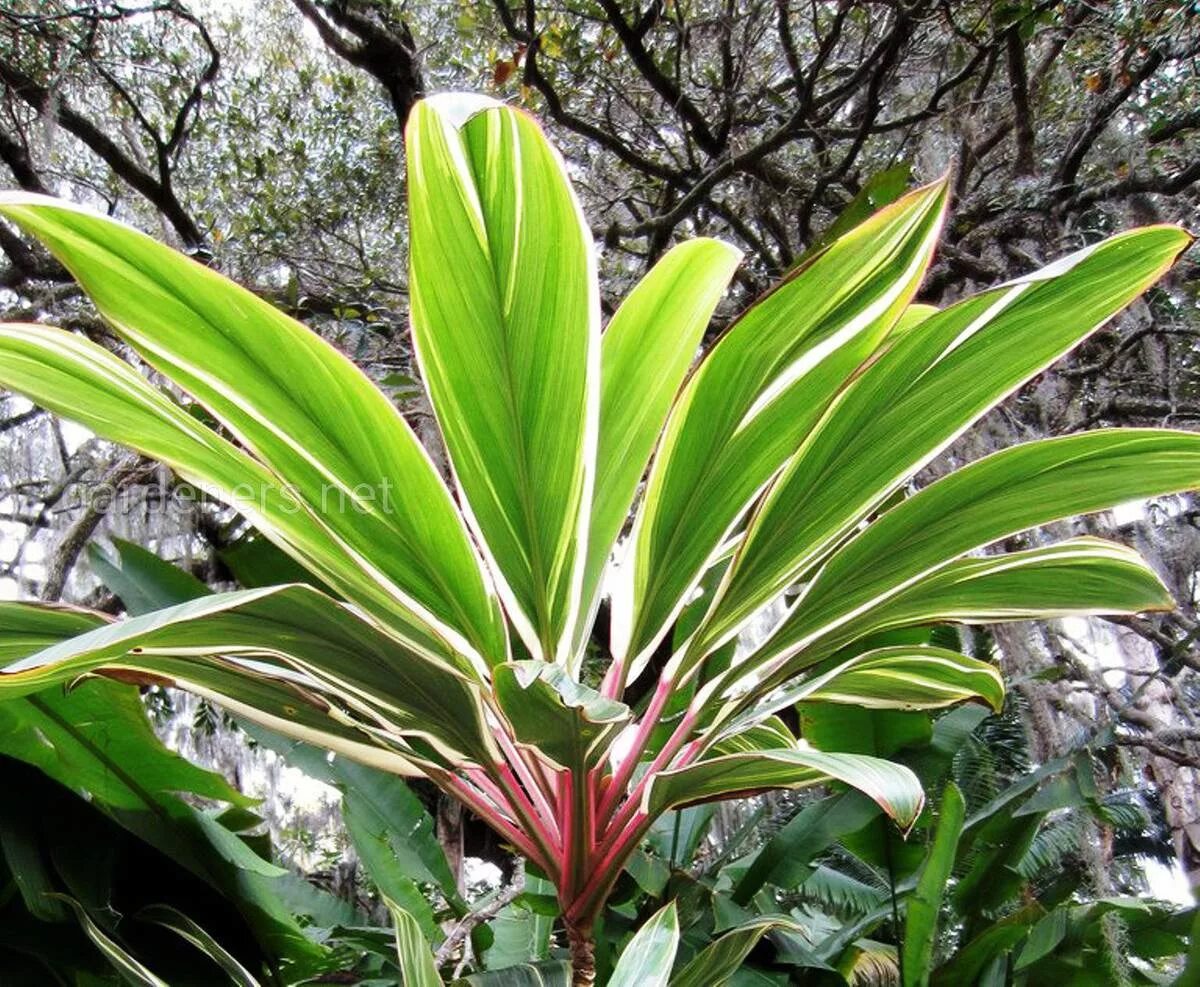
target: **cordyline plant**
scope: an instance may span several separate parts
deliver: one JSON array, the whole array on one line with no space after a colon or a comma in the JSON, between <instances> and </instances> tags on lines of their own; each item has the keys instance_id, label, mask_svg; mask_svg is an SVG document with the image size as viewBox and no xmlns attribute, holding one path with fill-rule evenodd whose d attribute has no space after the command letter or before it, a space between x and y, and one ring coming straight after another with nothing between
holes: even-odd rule
<instances>
[{"instance_id":1,"label":"cordyline plant","mask_svg":"<svg viewBox=\"0 0 1200 987\"><path fill-rule=\"evenodd\" d=\"M1153 572L1127 547L1089 537L997 556L976 551L1035 525L1200 485L1200 436L1170 430L1104 430L1018 445L971 464L906 497L910 479L988 411L1076 345L1159 278L1190 241L1182 230L1164 225L1120 234L1019 279L938 311L912 303L939 236L948 194L944 181L913 191L813 255L732 324L689 373L707 324L740 258L735 248L708 238L682 243L662 257L601 330L594 244L561 160L529 115L481 98L443 95L417 105L407 126L412 338L454 482L449 486L396 407L348 360L311 331L219 275L115 221L51 198L7 193L0 212L39 240L73 273L137 361L177 386L182 400L87 338L38 324L0 328L0 383L103 437L166 463L182 480L234 507L321 583L225 593L124 621L25 604L6 608L4 633L24 639L31 654L0 674L0 695L19 695L94 674L171 684L219 702L238 716L402 775L424 775L472 809L556 884L578 985L593 982L592 925L623 864L658 816L675 807L772 789L836 782L863 790L904 828L922 811L922 790L911 771L882 760L807 746L775 714L800 702L932 709L970 698L1000 704L1003 684L990 664L932 645L887 644L881 632L940 621L991 621L1169 608L1170 596ZM587 658L601 598L611 601L611 634L601 673ZM756 647L734 651L740 630L766 612L774 619Z\"/></svg>"}]
</instances>

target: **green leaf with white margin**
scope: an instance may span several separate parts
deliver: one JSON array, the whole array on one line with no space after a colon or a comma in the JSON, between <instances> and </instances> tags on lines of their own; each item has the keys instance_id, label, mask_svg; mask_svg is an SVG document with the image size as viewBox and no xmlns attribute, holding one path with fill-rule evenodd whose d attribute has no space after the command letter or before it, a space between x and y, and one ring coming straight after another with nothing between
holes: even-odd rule
<instances>
[{"instance_id":1,"label":"green leaf with white margin","mask_svg":"<svg viewBox=\"0 0 1200 987\"><path fill-rule=\"evenodd\" d=\"M590 619L596 606L603 569L630 511L639 485L681 384L698 351L708 324L743 254L734 247L716 239L698 238L676 245L656 263L619 306L602 336L600 419L596 479L583 592L583 606L576 643L590 630Z\"/></svg>"},{"instance_id":2,"label":"green leaf with white margin","mask_svg":"<svg viewBox=\"0 0 1200 987\"><path fill-rule=\"evenodd\" d=\"M7 662L27 656L66 639L88 632L111 621L108 615L65 604L6 601L0 603L0 662Z\"/></svg>"},{"instance_id":3,"label":"green leaf with white margin","mask_svg":"<svg viewBox=\"0 0 1200 987\"><path fill-rule=\"evenodd\" d=\"M594 689L576 682L561 666L538 661L524 661L498 665L493 670L493 686L498 703L512 726L514 735L519 742L534 747L559 767L594 767L606 753L607 743L630 719L631 711L624 703L606 698Z\"/></svg>"},{"instance_id":4,"label":"green leaf with white margin","mask_svg":"<svg viewBox=\"0 0 1200 987\"><path fill-rule=\"evenodd\" d=\"M68 895L55 893L51 896L65 903L74 913L83 930L125 982L138 987L171 987L139 961L132 956L98 926L80 903Z\"/></svg>"},{"instance_id":5,"label":"green leaf with white margin","mask_svg":"<svg viewBox=\"0 0 1200 987\"><path fill-rule=\"evenodd\" d=\"M947 649L920 645L879 648L856 656L815 681L791 701L825 702L876 709L902 709L917 710L936 709L971 700L981 700L998 713L1004 702L1004 681L998 670L991 664Z\"/></svg>"},{"instance_id":6,"label":"green leaf with white margin","mask_svg":"<svg viewBox=\"0 0 1200 987\"><path fill-rule=\"evenodd\" d=\"M59 415L83 425L101 437L128 446L169 466L185 481L236 508L274 542L382 622L432 654L445 654L446 648L427 627L402 619L395 596L372 572L360 555L336 536L297 497L293 490L253 458L209 429L151 385L129 365L87 338L42 325L0 324L0 383ZM452 664L452 655L444 660L464 675L471 671Z\"/></svg>"},{"instance_id":7,"label":"green leaf with white margin","mask_svg":"<svg viewBox=\"0 0 1200 987\"><path fill-rule=\"evenodd\" d=\"M442 987L443 982L437 970L432 952L419 924L410 913L392 901L387 901L395 927L396 949L402 977L402 987Z\"/></svg>"},{"instance_id":8,"label":"green leaf with white margin","mask_svg":"<svg viewBox=\"0 0 1200 987\"><path fill-rule=\"evenodd\" d=\"M1005 691L1002 675L993 665L951 650L919 643L875 647L825 667L804 680L780 688L725 726L722 739L713 750L730 751L735 740L778 721L772 714L800 703L827 703L879 710L934 710L967 701L980 700L997 713L1002 709Z\"/></svg>"},{"instance_id":9,"label":"green leaf with white margin","mask_svg":"<svg viewBox=\"0 0 1200 987\"><path fill-rule=\"evenodd\" d=\"M1172 430L1114 428L1028 443L997 452L946 476L889 510L836 552L807 587L783 623L757 653L741 664L738 673L767 664L781 674L804 667L820 649L822 639L950 564L960 556L1027 529L1072 516L1107 509L1127 501L1182 492L1200 487L1200 435ZM785 670L782 666L793 656L798 656Z\"/></svg>"},{"instance_id":10,"label":"green leaf with white margin","mask_svg":"<svg viewBox=\"0 0 1200 987\"><path fill-rule=\"evenodd\" d=\"M646 922L623 950L610 978L608 987L667 987L678 947L680 934L675 902L672 901L658 911Z\"/></svg>"},{"instance_id":11,"label":"green leaf with white margin","mask_svg":"<svg viewBox=\"0 0 1200 987\"><path fill-rule=\"evenodd\" d=\"M490 99L449 93L419 102L406 124L410 237L410 297L414 346L464 502L465 513L491 565L508 616L534 658L566 660L579 607L597 443L600 369L599 297L593 243L561 159L530 116Z\"/></svg>"},{"instance_id":12,"label":"green leaf with white margin","mask_svg":"<svg viewBox=\"0 0 1200 987\"><path fill-rule=\"evenodd\" d=\"M786 929L803 934L802 927L790 920L776 917L762 917L739 926L727 932L698 953L679 973L670 979L670 987L722 987L741 969L743 962L762 937L778 929Z\"/></svg>"},{"instance_id":13,"label":"green leaf with white margin","mask_svg":"<svg viewBox=\"0 0 1200 987\"><path fill-rule=\"evenodd\" d=\"M879 346L911 300L926 269L939 234L947 196L945 183L937 183L903 197L814 257L766 297L749 308L713 348L687 382L672 411L651 470L642 507L636 519L631 555L614 596L614 654L631 662L633 674L687 600L753 500L792 455L846 381Z\"/></svg>"},{"instance_id":14,"label":"green leaf with white margin","mask_svg":"<svg viewBox=\"0 0 1200 987\"><path fill-rule=\"evenodd\" d=\"M763 605L797 581L858 524L991 408L1072 349L1161 277L1191 240L1178 227L1160 226L1123 233L1057 261L1038 272L973 297L927 317L893 338L893 344L856 378L775 483L754 516L727 575L720 599L695 649L699 656L726 641Z\"/></svg>"},{"instance_id":15,"label":"green leaf with white margin","mask_svg":"<svg viewBox=\"0 0 1200 987\"><path fill-rule=\"evenodd\" d=\"M1100 615L1126 615L1174 609L1174 600L1156 572L1131 548L1103 539L1086 536L1024 551L962 559L945 566L821 641L821 650L828 651L869 634L900 628L946 621L969 624Z\"/></svg>"},{"instance_id":16,"label":"green leaf with white margin","mask_svg":"<svg viewBox=\"0 0 1200 987\"><path fill-rule=\"evenodd\" d=\"M136 918L159 925L171 930L203 953L225 972L236 987L261 987L257 979L227 950L197 923L175 908L165 905L151 905L142 909L136 914Z\"/></svg>"},{"instance_id":17,"label":"green leaf with white margin","mask_svg":"<svg viewBox=\"0 0 1200 987\"><path fill-rule=\"evenodd\" d=\"M72 273L116 332L146 361L194 397L218 419L328 527L416 625L428 624L434 635L489 662L504 660L506 648L503 620L449 492L419 440L392 403L353 363L319 336L227 278L119 222L61 200L20 192L0 193L0 213L39 239Z\"/></svg>"},{"instance_id":18,"label":"green leaf with white margin","mask_svg":"<svg viewBox=\"0 0 1200 987\"><path fill-rule=\"evenodd\" d=\"M0 671L0 695L22 695L93 672L150 674L202 695L210 694L220 675L244 677L249 686L259 677L297 689L294 707L255 719L255 691L236 682L220 689L230 711L299 739L316 741L356 759L364 759L364 751L377 755L370 763L397 771L418 749L424 759L439 764L494 757L494 747L486 729L478 693L464 681L415 658L409 650L310 586L296 585L213 595L110 625L60 643ZM307 729L291 729L291 720L314 695L324 702L330 728L351 725L362 731L358 745L341 743L345 732L332 729L314 738ZM389 752L389 745L404 750L402 759Z\"/></svg>"},{"instance_id":19,"label":"green leaf with white margin","mask_svg":"<svg viewBox=\"0 0 1200 987\"><path fill-rule=\"evenodd\" d=\"M933 952L943 898L954 868L956 854L965 816L965 803L957 787L951 781L945 788L932 844L918 879L914 893L907 899L901 967L901 987L928 987L933 963Z\"/></svg>"},{"instance_id":20,"label":"green leaf with white margin","mask_svg":"<svg viewBox=\"0 0 1200 987\"><path fill-rule=\"evenodd\" d=\"M715 756L688 766L664 771L654 777L644 796L643 810L651 816L677 806L732 797L770 789L799 789L835 781L843 782L869 796L904 829L908 829L920 813L925 798L919 780L907 767L870 756L819 751L802 745L791 747Z\"/></svg>"}]
</instances>

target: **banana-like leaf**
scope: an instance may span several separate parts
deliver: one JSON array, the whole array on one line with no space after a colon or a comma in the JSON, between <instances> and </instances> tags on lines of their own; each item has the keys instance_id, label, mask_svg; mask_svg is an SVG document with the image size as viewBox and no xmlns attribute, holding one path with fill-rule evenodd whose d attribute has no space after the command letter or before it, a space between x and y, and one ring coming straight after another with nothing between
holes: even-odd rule
<instances>
[{"instance_id":1,"label":"banana-like leaf","mask_svg":"<svg viewBox=\"0 0 1200 987\"><path fill-rule=\"evenodd\" d=\"M913 894L907 900L901 968L902 987L928 987L932 968L934 947L942 901L954 867L958 843L965 817L965 803L957 787L951 781L945 788L933 841Z\"/></svg>"},{"instance_id":2,"label":"banana-like leaf","mask_svg":"<svg viewBox=\"0 0 1200 987\"><path fill-rule=\"evenodd\" d=\"M164 905L152 905L140 910L136 916L139 920L155 923L169 929L194 946L220 967L237 987L261 987L257 979L230 953L205 930L194 921L177 909Z\"/></svg>"},{"instance_id":3,"label":"banana-like leaf","mask_svg":"<svg viewBox=\"0 0 1200 987\"><path fill-rule=\"evenodd\" d=\"M431 950L418 922L411 914L394 902L388 901L394 924L397 955L402 977L402 987L442 987L443 982L437 970Z\"/></svg>"},{"instance_id":4,"label":"banana-like leaf","mask_svg":"<svg viewBox=\"0 0 1200 987\"><path fill-rule=\"evenodd\" d=\"M13 192L0 194L0 213L39 239L73 274L114 329L147 361L203 404L334 533L364 560L366 569L418 625L428 623L437 635L490 661L502 660L506 652L500 606L488 587L460 515L430 458L394 405L352 362L310 330L226 278L117 221L53 198ZM257 478L248 474L237 481L252 486Z\"/></svg>"},{"instance_id":5,"label":"banana-like leaf","mask_svg":"<svg viewBox=\"0 0 1200 987\"><path fill-rule=\"evenodd\" d=\"M735 903L746 907L766 882L786 890L791 890L807 879L814 871L813 860L830 846L848 834L862 829L879 815L878 805L854 791L850 791L809 804L768 840L758 852L734 886L731 897Z\"/></svg>"},{"instance_id":6,"label":"banana-like leaf","mask_svg":"<svg viewBox=\"0 0 1200 987\"><path fill-rule=\"evenodd\" d=\"M512 727L514 736L519 742L532 746L561 768L590 768L595 766L607 751L607 743L631 718L631 710L623 703L603 697L600 693L576 681L560 666L538 661L523 661L498 665L493 670L493 685L497 701Z\"/></svg>"},{"instance_id":7,"label":"banana-like leaf","mask_svg":"<svg viewBox=\"0 0 1200 987\"><path fill-rule=\"evenodd\" d=\"M602 337L600 425L596 480L583 593L580 634L587 632L606 560L628 516L638 486L657 443L672 404L701 343L705 329L742 256L735 247L717 240L699 238L679 244L662 257L619 306Z\"/></svg>"},{"instance_id":8,"label":"banana-like leaf","mask_svg":"<svg viewBox=\"0 0 1200 987\"><path fill-rule=\"evenodd\" d=\"M904 829L908 829L920 814L924 797L920 782L908 768L875 757L819 751L808 747L796 747L715 756L688 766L661 772L653 779L644 796L643 809L651 815L677 806L732 797L768 789L798 789L835 781L843 782L869 796Z\"/></svg>"},{"instance_id":9,"label":"banana-like leaf","mask_svg":"<svg viewBox=\"0 0 1200 987\"><path fill-rule=\"evenodd\" d=\"M531 117L495 101L449 94L420 102L406 124L410 237L410 284L413 336L419 362L473 528L492 566L509 617L532 656L552 660L566 657L579 607L596 452L599 410L599 298L592 240L559 156Z\"/></svg>"},{"instance_id":10,"label":"banana-like leaf","mask_svg":"<svg viewBox=\"0 0 1200 987\"><path fill-rule=\"evenodd\" d=\"M849 377L875 351L913 297L937 241L946 202L946 185L939 183L903 197L823 251L740 317L690 378L671 413L648 479L646 494L634 530L632 555L621 594L614 597L614 652L637 667L684 604L750 504L794 452Z\"/></svg>"},{"instance_id":11,"label":"banana-like leaf","mask_svg":"<svg viewBox=\"0 0 1200 987\"><path fill-rule=\"evenodd\" d=\"M679 973L670 979L670 987L723 987L742 966L744 960L762 937L777 929L801 930L794 921L776 917L762 917L737 927L727 932L698 953Z\"/></svg>"},{"instance_id":12,"label":"banana-like leaf","mask_svg":"<svg viewBox=\"0 0 1200 987\"><path fill-rule=\"evenodd\" d=\"M679 943L680 932L675 902L672 901L655 913L639 930L622 952L609 981L609 987L668 987L670 975Z\"/></svg>"},{"instance_id":13,"label":"banana-like leaf","mask_svg":"<svg viewBox=\"0 0 1200 987\"><path fill-rule=\"evenodd\" d=\"M1096 431L1024 444L995 453L947 476L894 507L839 550L814 578L777 631L739 670L797 654L802 667L806 647L936 572L963 555L1021 531L1070 516L1107 509L1122 502L1183 491L1200 486L1200 435L1168 430L1120 429Z\"/></svg>"},{"instance_id":14,"label":"banana-like leaf","mask_svg":"<svg viewBox=\"0 0 1200 987\"><path fill-rule=\"evenodd\" d=\"M126 363L83 337L42 325L0 324L0 383L58 414L83 425L102 437L126 445L171 467L183 480L237 508L270 538L334 586L425 651L453 661L446 644L423 623L401 619L402 601L360 553L343 541L299 499L292 489L250 456L209 429L153 387Z\"/></svg>"},{"instance_id":15,"label":"banana-like leaf","mask_svg":"<svg viewBox=\"0 0 1200 987\"><path fill-rule=\"evenodd\" d=\"M304 706L323 708L330 728L352 724L362 731L358 743L365 748L374 737L385 756L390 742L419 746L435 764L493 757L492 741L486 729L478 693L461 679L427 662L310 586L293 586L218 594L106 626L53 646L0 672L0 695L22 695L93 672L156 676L201 694L217 692L230 710L254 720L257 692L242 684L264 679L294 689L292 705L267 709L272 721L262 724L307 741L314 739L302 721L299 730L289 728ZM320 741L355 758L361 751L344 749L345 730L331 730Z\"/></svg>"},{"instance_id":16,"label":"banana-like leaf","mask_svg":"<svg viewBox=\"0 0 1200 987\"><path fill-rule=\"evenodd\" d=\"M1024 551L961 559L926 577L821 641L822 650L839 647L867 635L898 628L948 621L968 624L1099 615L1124 615L1171 609L1175 603L1159 576L1133 549L1102 539L1086 536Z\"/></svg>"},{"instance_id":17,"label":"banana-like leaf","mask_svg":"<svg viewBox=\"0 0 1200 987\"><path fill-rule=\"evenodd\" d=\"M701 654L725 641L760 607L798 579L873 510L991 408L1082 341L1164 274L1191 239L1178 227L1158 226L1119 234L1005 286L982 293L923 320L904 334L854 381L772 487L753 518L727 576L723 594L696 648Z\"/></svg>"}]
</instances>

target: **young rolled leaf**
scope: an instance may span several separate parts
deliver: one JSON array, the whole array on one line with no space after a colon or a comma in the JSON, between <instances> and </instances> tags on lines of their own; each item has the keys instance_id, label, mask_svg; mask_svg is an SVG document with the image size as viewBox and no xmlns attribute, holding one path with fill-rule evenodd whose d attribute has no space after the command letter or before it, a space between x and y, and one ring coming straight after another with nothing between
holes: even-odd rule
<instances>
[{"instance_id":1,"label":"young rolled leaf","mask_svg":"<svg viewBox=\"0 0 1200 987\"><path fill-rule=\"evenodd\" d=\"M394 902L387 901L393 919L397 954L402 976L403 987L442 987L443 983L435 965L433 955L417 921L410 913Z\"/></svg>"},{"instance_id":2,"label":"young rolled leaf","mask_svg":"<svg viewBox=\"0 0 1200 987\"><path fill-rule=\"evenodd\" d=\"M365 561L365 567L415 623L429 623L435 635L495 662L505 655L504 630L497 601L487 587L460 516L427 453L395 407L352 362L310 330L226 278L117 221L48 197L9 192L0 194L0 213L36 237L67 267L114 329L140 356L203 404L301 501Z\"/></svg>"},{"instance_id":3,"label":"young rolled leaf","mask_svg":"<svg viewBox=\"0 0 1200 987\"><path fill-rule=\"evenodd\" d=\"M946 888L951 877L965 816L965 803L957 787L952 782L947 784L944 791L933 841L917 882L916 890L906 903L901 975L902 987L928 987L933 964L933 955L940 911Z\"/></svg>"},{"instance_id":4,"label":"young rolled leaf","mask_svg":"<svg viewBox=\"0 0 1200 987\"><path fill-rule=\"evenodd\" d=\"M509 616L531 654L547 660L566 659L580 598L597 442L599 395L599 298L592 239L558 155L530 116L493 101L446 95L417 103L406 124L410 237L410 286L413 335L424 378L473 527L492 565Z\"/></svg>"}]
</instances>

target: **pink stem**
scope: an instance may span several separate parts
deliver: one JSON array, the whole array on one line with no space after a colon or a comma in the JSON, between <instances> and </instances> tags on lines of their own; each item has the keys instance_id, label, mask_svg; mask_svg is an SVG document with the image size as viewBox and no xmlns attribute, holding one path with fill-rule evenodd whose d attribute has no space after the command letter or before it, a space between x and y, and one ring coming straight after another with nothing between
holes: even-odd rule
<instances>
[{"instance_id":1,"label":"pink stem","mask_svg":"<svg viewBox=\"0 0 1200 987\"><path fill-rule=\"evenodd\" d=\"M504 812L503 803L490 804L486 799L494 797L477 790L468 782L449 773L439 773L435 779L441 787L464 804L512 844L523 854L531 859L549 875L553 873L548 861L544 859L539 849L516 825Z\"/></svg>"},{"instance_id":2,"label":"pink stem","mask_svg":"<svg viewBox=\"0 0 1200 987\"><path fill-rule=\"evenodd\" d=\"M628 823L631 817L637 812L643 793L655 774L667 767L672 759L684 744L694 725L698 714L690 707L669 738L619 810L611 819L606 832L620 832Z\"/></svg>"},{"instance_id":3,"label":"pink stem","mask_svg":"<svg viewBox=\"0 0 1200 987\"><path fill-rule=\"evenodd\" d=\"M505 756L516 773L538 816L558 842L562 837L558 830L558 818L546 795L547 790L534 775L533 769L523 755L522 751L503 730L496 730L496 737Z\"/></svg>"},{"instance_id":4,"label":"pink stem","mask_svg":"<svg viewBox=\"0 0 1200 987\"><path fill-rule=\"evenodd\" d=\"M648 744L661 715L669 700L672 690L672 683L667 679L660 679L646 711L639 725L630 749L618 766L597 813L599 819L608 819L615 808L631 778Z\"/></svg>"},{"instance_id":5,"label":"pink stem","mask_svg":"<svg viewBox=\"0 0 1200 987\"><path fill-rule=\"evenodd\" d=\"M634 807L632 812L622 811L621 829L616 829L616 820L601 843L599 856L594 860L591 874L584 886L574 897L566 916L569 921L578 921L581 915L588 918L588 911L615 881L619 875L622 863L643 838L653 821L653 817L635 808L640 803L641 793L662 757L662 752L630 797L625 808ZM675 767L682 767L691 763L703 750L703 740L696 740L683 747ZM684 720L675 731L667 746L672 746L677 737L684 737L697 715L690 709Z\"/></svg>"},{"instance_id":6,"label":"pink stem","mask_svg":"<svg viewBox=\"0 0 1200 987\"><path fill-rule=\"evenodd\" d=\"M619 699L624 690L625 666L624 659L612 661L607 669L601 685L601 694L608 699Z\"/></svg>"}]
</instances>

